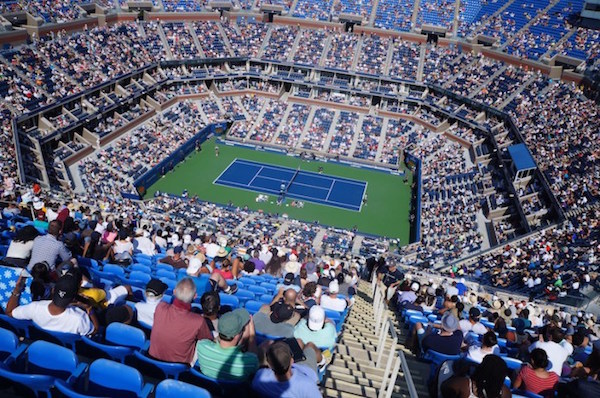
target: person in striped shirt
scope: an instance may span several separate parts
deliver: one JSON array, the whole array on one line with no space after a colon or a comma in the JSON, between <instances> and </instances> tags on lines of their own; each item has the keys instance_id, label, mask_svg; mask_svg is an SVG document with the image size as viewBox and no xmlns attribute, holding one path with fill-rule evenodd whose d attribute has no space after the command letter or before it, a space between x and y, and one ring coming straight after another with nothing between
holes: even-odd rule
<instances>
[{"instance_id":1,"label":"person in striped shirt","mask_svg":"<svg viewBox=\"0 0 600 398\"><path fill-rule=\"evenodd\" d=\"M219 335L217 341L205 340L199 340L196 347L197 353L197 363L202 373L209 377L220 380L249 380L259 367L258 352L255 337L254 323L246 309L240 308L222 315L219 319L218 330Z\"/></svg>"},{"instance_id":2,"label":"person in striped shirt","mask_svg":"<svg viewBox=\"0 0 600 398\"><path fill-rule=\"evenodd\" d=\"M544 350L539 348L536 348L531 352L529 365L523 366L514 383L514 387L518 389L524 390L547 397L553 397L559 380L558 375L554 372L546 370L549 364L548 356Z\"/></svg>"}]
</instances>

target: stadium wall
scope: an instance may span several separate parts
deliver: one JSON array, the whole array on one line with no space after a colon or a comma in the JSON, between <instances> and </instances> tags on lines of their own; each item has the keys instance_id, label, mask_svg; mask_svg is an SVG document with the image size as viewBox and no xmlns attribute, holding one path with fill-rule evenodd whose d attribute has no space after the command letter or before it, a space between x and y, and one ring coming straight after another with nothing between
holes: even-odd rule
<instances>
[{"instance_id":1,"label":"stadium wall","mask_svg":"<svg viewBox=\"0 0 600 398\"><path fill-rule=\"evenodd\" d=\"M156 165L152 169L136 180L133 184L139 196L137 199L142 198L145 193L147 188L152 185L163 175L168 171L172 170L177 164L185 159L189 154L195 150L197 143L202 143L220 130L223 131L227 128L227 123L214 123L202 129L202 130L179 147L178 150ZM125 196L130 196L130 193L121 193Z\"/></svg>"},{"instance_id":2,"label":"stadium wall","mask_svg":"<svg viewBox=\"0 0 600 398\"><path fill-rule=\"evenodd\" d=\"M411 224L410 243L420 241L421 235L421 201L422 195L421 172L421 160L408 152L405 153L405 160L406 164L414 163L413 180L416 184L415 190L413 192L415 196L413 206L410 206L414 209L415 219Z\"/></svg>"}]
</instances>

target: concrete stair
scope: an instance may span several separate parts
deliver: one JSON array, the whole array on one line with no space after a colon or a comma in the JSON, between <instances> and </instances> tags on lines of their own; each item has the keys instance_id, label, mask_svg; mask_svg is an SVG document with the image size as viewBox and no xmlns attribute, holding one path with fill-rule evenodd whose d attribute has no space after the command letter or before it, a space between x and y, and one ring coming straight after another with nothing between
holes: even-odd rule
<instances>
[{"instance_id":1,"label":"concrete stair","mask_svg":"<svg viewBox=\"0 0 600 398\"><path fill-rule=\"evenodd\" d=\"M392 341L388 338L383 344L380 363L377 367L379 337L374 328L375 315L371 297L371 284L365 281L361 281L358 288L358 293L354 297L355 302L345 322L330 364L323 379L321 391L324 397L350 398L359 397L379 398L380 394L380 389L385 376L385 367L389 355L397 355L400 350L405 353L405 360L410 370L419 397L428 397L426 380L428 376L429 368L428 364L419 362L400 344L392 351ZM399 373L391 392L391 397L410 397L409 390L401 367ZM395 315L388 311L389 319L394 319ZM400 329L395 325L395 331Z\"/></svg>"}]
</instances>

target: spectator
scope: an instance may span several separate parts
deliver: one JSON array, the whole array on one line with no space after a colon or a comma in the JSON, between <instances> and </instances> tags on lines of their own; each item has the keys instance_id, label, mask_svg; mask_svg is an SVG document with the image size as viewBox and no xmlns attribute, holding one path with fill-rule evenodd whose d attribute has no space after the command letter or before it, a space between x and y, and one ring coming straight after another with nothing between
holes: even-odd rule
<instances>
[{"instance_id":1,"label":"spectator","mask_svg":"<svg viewBox=\"0 0 600 398\"><path fill-rule=\"evenodd\" d=\"M137 228L135 233L135 237L133 241L134 250L143 254L147 255L152 256L156 253L156 249L155 244L151 241L147 235L149 235L148 232L141 228Z\"/></svg>"},{"instance_id":2,"label":"spectator","mask_svg":"<svg viewBox=\"0 0 600 398\"><path fill-rule=\"evenodd\" d=\"M260 259L260 251L258 250L254 250L253 253L253 258L249 260L254 263L255 267L255 270L258 270L261 274L264 270L266 265L264 261Z\"/></svg>"},{"instance_id":3,"label":"spectator","mask_svg":"<svg viewBox=\"0 0 600 398\"><path fill-rule=\"evenodd\" d=\"M127 231L121 228L118 233L118 239L115 240L111 248L112 250L112 256L115 262L120 263L126 264L130 264L132 260L133 252L133 245L130 240Z\"/></svg>"},{"instance_id":4,"label":"spectator","mask_svg":"<svg viewBox=\"0 0 600 398\"><path fill-rule=\"evenodd\" d=\"M344 298L340 298L336 295L339 293L339 283L335 280L329 283L328 294L321 297L320 304L324 309L330 309L335 311L342 312L346 309L348 305L348 301Z\"/></svg>"},{"instance_id":5,"label":"spectator","mask_svg":"<svg viewBox=\"0 0 600 398\"><path fill-rule=\"evenodd\" d=\"M219 312L221 308L220 303L220 297L218 293L214 291L210 291L204 293L201 298L202 314L205 318L208 326L212 333L213 333L213 337L218 338L218 330Z\"/></svg>"},{"instance_id":6,"label":"spectator","mask_svg":"<svg viewBox=\"0 0 600 398\"><path fill-rule=\"evenodd\" d=\"M52 293L52 300L37 301L21 306L17 306L24 286L25 279L20 277L7 304L6 314L16 319L31 320L40 327L52 331L85 335L94 334L98 329L98 319L91 311L91 307L80 304L76 305L73 304L78 292L78 281L72 275L65 275L57 280Z\"/></svg>"},{"instance_id":7,"label":"spectator","mask_svg":"<svg viewBox=\"0 0 600 398\"><path fill-rule=\"evenodd\" d=\"M164 361L186 363L193 365L196 341L206 339L212 339L212 335L204 317L191 311L191 303L196 296L196 287L194 281L188 277L179 281L174 290L174 297L172 305L161 301L157 306L154 315L154 322L151 335L149 353L152 357Z\"/></svg>"},{"instance_id":8,"label":"spectator","mask_svg":"<svg viewBox=\"0 0 600 398\"><path fill-rule=\"evenodd\" d=\"M463 335L459 328L459 322L457 318L450 313L442 315L441 324L441 329L438 333L434 333L430 328L426 331L421 323L415 323L415 329L421 343L422 352L425 352L430 349L437 352L448 355L459 355L463 339Z\"/></svg>"},{"instance_id":9,"label":"spectator","mask_svg":"<svg viewBox=\"0 0 600 398\"><path fill-rule=\"evenodd\" d=\"M71 258L71 254L62 241L58 239L61 233L62 227L62 223L57 220L53 220L48 227L48 234L46 235L36 237L34 240L31 256L28 266L29 271L35 264L45 261L48 264L51 271L54 271L58 259L65 262Z\"/></svg>"},{"instance_id":10,"label":"spectator","mask_svg":"<svg viewBox=\"0 0 600 398\"><path fill-rule=\"evenodd\" d=\"M511 397L511 393L504 383L505 376L507 375L508 369L506 364L498 355L488 355L483 359L482 363L477 366L471 377L453 377L445 381L441 387L442 396L445 398L458 398L466 397L489 398L494 397L507 398Z\"/></svg>"},{"instance_id":11,"label":"spectator","mask_svg":"<svg viewBox=\"0 0 600 398\"><path fill-rule=\"evenodd\" d=\"M337 337L337 333L335 325L331 320L326 319L324 309L318 305L314 305L309 309L308 319L301 319L299 323L295 326L294 336L306 343L310 342L321 348L325 347L329 348L333 348L336 342Z\"/></svg>"},{"instance_id":12,"label":"spectator","mask_svg":"<svg viewBox=\"0 0 600 398\"><path fill-rule=\"evenodd\" d=\"M188 268L188 260L182 257L183 247L181 246L176 246L173 250L173 255L169 255L159 260L159 262L171 265L172 266L177 269L184 268Z\"/></svg>"},{"instance_id":13,"label":"spectator","mask_svg":"<svg viewBox=\"0 0 600 398\"><path fill-rule=\"evenodd\" d=\"M29 259L31 255L35 239L40 235L37 229L30 225L26 225L17 231L16 235L12 240L9 246L5 257L3 261L13 266L24 268L29 264Z\"/></svg>"},{"instance_id":14,"label":"spectator","mask_svg":"<svg viewBox=\"0 0 600 398\"><path fill-rule=\"evenodd\" d=\"M295 364L290 347L285 342L274 342L268 349L266 353L266 358L269 368L260 369L256 374L252 383L252 388L259 396L267 398L304 398L302 397L311 398L322 396L317 386L318 380L318 376L314 369L304 364Z\"/></svg>"},{"instance_id":15,"label":"spectator","mask_svg":"<svg viewBox=\"0 0 600 398\"><path fill-rule=\"evenodd\" d=\"M145 292L146 294L145 301L136 303L135 305L138 321L142 322L148 325L152 326L154 322L154 314L158 305L162 300L164 293L168 288L168 286L160 280L153 278L147 284Z\"/></svg>"},{"instance_id":16,"label":"spectator","mask_svg":"<svg viewBox=\"0 0 600 398\"><path fill-rule=\"evenodd\" d=\"M514 382L514 388L525 390L532 393L541 395L547 398L553 397L560 377L554 372L545 370L549 367L548 357L545 351L539 347L530 352L530 359L529 364L523 366Z\"/></svg>"},{"instance_id":17,"label":"spectator","mask_svg":"<svg viewBox=\"0 0 600 398\"><path fill-rule=\"evenodd\" d=\"M481 363L484 357L491 354L497 355L501 352L497 344L497 338L494 332L491 331L484 334L482 339L482 343L481 347L475 346L470 346L468 352L467 357L474 362Z\"/></svg>"},{"instance_id":18,"label":"spectator","mask_svg":"<svg viewBox=\"0 0 600 398\"><path fill-rule=\"evenodd\" d=\"M466 336L468 332L472 332L479 335L483 335L487 332L487 328L479 322L481 315L480 310L476 307L472 307L469 311L469 319L464 319L459 321L460 328L464 336Z\"/></svg>"},{"instance_id":19,"label":"spectator","mask_svg":"<svg viewBox=\"0 0 600 398\"><path fill-rule=\"evenodd\" d=\"M564 363L572 352L572 346L570 351L569 349L560 344L563 340L564 336L562 331L558 327L552 326L548 326L540 332L539 340L531 345L528 352L532 352L534 349L539 348L545 351L547 355L551 365L550 371L556 373L559 377L562 373L563 362Z\"/></svg>"},{"instance_id":20,"label":"spectator","mask_svg":"<svg viewBox=\"0 0 600 398\"><path fill-rule=\"evenodd\" d=\"M294 274L290 272L286 273L284 278L283 283L277 284L276 289L281 291L282 287L285 290L291 289L298 293L299 291L300 293L301 287L297 284L296 283L296 279Z\"/></svg>"},{"instance_id":21,"label":"spectator","mask_svg":"<svg viewBox=\"0 0 600 398\"><path fill-rule=\"evenodd\" d=\"M389 302L394 295L396 291L397 286L401 283L404 278L404 274L398 269L395 262L388 262L388 264L385 264L379 267L377 271L378 275L378 280L385 285L387 289L386 294L386 298Z\"/></svg>"},{"instance_id":22,"label":"spectator","mask_svg":"<svg viewBox=\"0 0 600 398\"><path fill-rule=\"evenodd\" d=\"M278 302L268 307L271 310L267 313L260 311L253 316L255 329L260 334L278 337L293 337L295 324L288 323L290 322L295 313L294 307L284 302Z\"/></svg>"},{"instance_id":23,"label":"spectator","mask_svg":"<svg viewBox=\"0 0 600 398\"><path fill-rule=\"evenodd\" d=\"M244 309L240 308L223 315L218 324L218 341L204 340L197 342L198 365L203 374L209 377L221 380L248 380L258 369L257 349L253 322L248 312Z\"/></svg>"}]
</instances>

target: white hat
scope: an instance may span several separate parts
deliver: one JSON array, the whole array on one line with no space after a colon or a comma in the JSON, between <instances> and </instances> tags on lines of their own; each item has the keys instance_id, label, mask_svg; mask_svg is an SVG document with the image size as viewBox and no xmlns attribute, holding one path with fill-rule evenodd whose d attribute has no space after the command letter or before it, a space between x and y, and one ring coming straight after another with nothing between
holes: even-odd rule
<instances>
[{"instance_id":1,"label":"white hat","mask_svg":"<svg viewBox=\"0 0 600 398\"><path fill-rule=\"evenodd\" d=\"M193 275L197 273L201 268L202 266L202 262L199 258L193 257L189 260L189 264L186 271L188 275Z\"/></svg>"},{"instance_id":2,"label":"white hat","mask_svg":"<svg viewBox=\"0 0 600 398\"><path fill-rule=\"evenodd\" d=\"M226 247L228 242L227 239L228 238L222 237L218 239L218 244L223 247Z\"/></svg>"},{"instance_id":3,"label":"white hat","mask_svg":"<svg viewBox=\"0 0 600 398\"><path fill-rule=\"evenodd\" d=\"M333 280L335 281L330 282L328 287L329 293L334 294L340 293L339 292L339 284L337 280Z\"/></svg>"},{"instance_id":4,"label":"white hat","mask_svg":"<svg viewBox=\"0 0 600 398\"><path fill-rule=\"evenodd\" d=\"M296 255L292 253L291 255L290 253L289 260L290 261L294 262L297 261L297 257Z\"/></svg>"},{"instance_id":5,"label":"white hat","mask_svg":"<svg viewBox=\"0 0 600 398\"><path fill-rule=\"evenodd\" d=\"M44 202L43 202L38 198L36 197L33 202L33 206L35 210L41 210L44 206Z\"/></svg>"},{"instance_id":6,"label":"white hat","mask_svg":"<svg viewBox=\"0 0 600 398\"><path fill-rule=\"evenodd\" d=\"M417 292L420 288L420 286L418 282L413 282L411 285L411 289L413 292Z\"/></svg>"},{"instance_id":7,"label":"white hat","mask_svg":"<svg viewBox=\"0 0 600 398\"><path fill-rule=\"evenodd\" d=\"M325 313L322 307L318 305L315 305L310 308L307 325L309 329L313 331L317 331L322 329L325 321Z\"/></svg>"},{"instance_id":8,"label":"white hat","mask_svg":"<svg viewBox=\"0 0 600 398\"><path fill-rule=\"evenodd\" d=\"M301 267L301 265L299 262L295 261L289 261L285 264L284 269L284 271L287 273L291 273L296 274L298 273Z\"/></svg>"}]
</instances>

